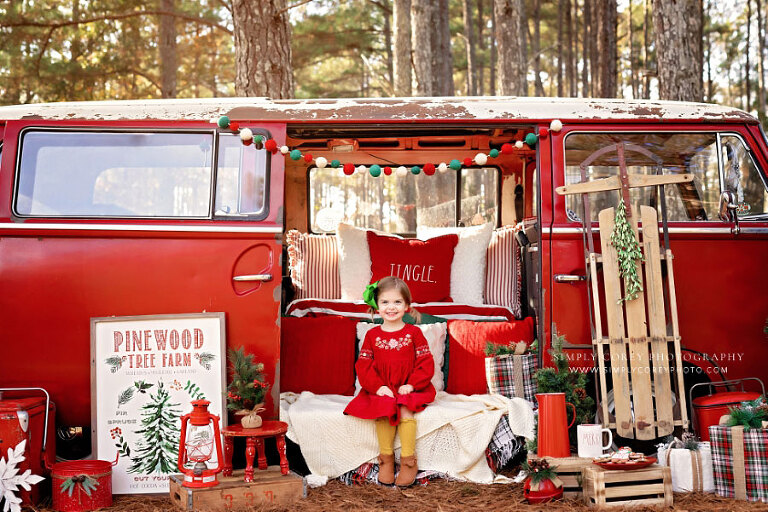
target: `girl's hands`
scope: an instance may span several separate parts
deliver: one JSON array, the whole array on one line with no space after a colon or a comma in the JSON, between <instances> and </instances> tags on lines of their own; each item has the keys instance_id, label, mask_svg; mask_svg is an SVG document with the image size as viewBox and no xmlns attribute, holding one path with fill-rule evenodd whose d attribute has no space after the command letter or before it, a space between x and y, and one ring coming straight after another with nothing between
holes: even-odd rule
<instances>
[{"instance_id":1,"label":"girl's hands","mask_svg":"<svg viewBox=\"0 0 768 512\"><path fill-rule=\"evenodd\" d=\"M394 394L390 388L386 386L382 386L377 390L376 395L381 396L386 396L394 398Z\"/></svg>"},{"instance_id":2,"label":"girl's hands","mask_svg":"<svg viewBox=\"0 0 768 512\"><path fill-rule=\"evenodd\" d=\"M413 386L409 384L405 384L405 385L400 386L398 390L398 394L403 395L409 394L414 391L414 387Z\"/></svg>"}]
</instances>

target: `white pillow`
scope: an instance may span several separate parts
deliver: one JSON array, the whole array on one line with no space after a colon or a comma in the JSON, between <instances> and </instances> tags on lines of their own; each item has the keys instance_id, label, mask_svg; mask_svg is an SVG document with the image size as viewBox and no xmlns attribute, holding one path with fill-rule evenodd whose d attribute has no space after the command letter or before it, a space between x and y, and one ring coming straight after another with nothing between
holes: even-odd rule
<instances>
[{"instance_id":1,"label":"white pillow","mask_svg":"<svg viewBox=\"0 0 768 512\"><path fill-rule=\"evenodd\" d=\"M453 301L459 303L473 305L484 305L483 293L485 284L486 256L493 231L493 223L487 223L479 226L442 228L417 226L417 237L423 240L447 234L458 234L459 240L455 249L453 261L451 267L451 277L450 290Z\"/></svg>"},{"instance_id":2,"label":"white pillow","mask_svg":"<svg viewBox=\"0 0 768 512\"><path fill-rule=\"evenodd\" d=\"M434 360L435 372L431 381L437 392L444 390L444 378L442 369L444 357L447 333L447 323L445 322L430 324L417 324L427 341ZM369 322L357 322L358 354L362 348L363 342L368 331L373 328L380 325ZM357 394L361 388L359 378L356 377L355 386Z\"/></svg>"},{"instance_id":3,"label":"white pillow","mask_svg":"<svg viewBox=\"0 0 768 512\"><path fill-rule=\"evenodd\" d=\"M362 300L362 294L365 287L369 284L372 277L370 256L365 229L361 229L341 222L336 229L339 259L338 263L342 300Z\"/></svg>"}]
</instances>

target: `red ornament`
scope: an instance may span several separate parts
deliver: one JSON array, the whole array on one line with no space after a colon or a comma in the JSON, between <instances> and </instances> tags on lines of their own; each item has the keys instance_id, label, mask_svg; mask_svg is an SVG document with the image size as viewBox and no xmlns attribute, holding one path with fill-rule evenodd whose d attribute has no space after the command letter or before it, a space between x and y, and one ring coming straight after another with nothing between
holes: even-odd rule
<instances>
[{"instance_id":1,"label":"red ornament","mask_svg":"<svg viewBox=\"0 0 768 512\"><path fill-rule=\"evenodd\" d=\"M273 139L269 139L264 142L264 148L274 154L278 150L276 141Z\"/></svg>"},{"instance_id":2,"label":"red ornament","mask_svg":"<svg viewBox=\"0 0 768 512\"><path fill-rule=\"evenodd\" d=\"M463 164L465 167L469 167L472 166L473 163L472 158L468 157L463 160Z\"/></svg>"},{"instance_id":3,"label":"red ornament","mask_svg":"<svg viewBox=\"0 0 768 512\"><path fill-rule=\"evenodd\" d=\"M508 143L504 143L501 147L501 153L504 154L508 155L513 153L514 151L514 147L513 145Z\"/></svg>"},{"instance_id":4,"label":"red ornament","mask_svg":"<svg viewBox=\"0 0 768 512\"><path fill-rule=\"evenodd\" d=\"M435 174L436 169L435 165L431 163L428 163L423 166L423 170L425 174L430 176Z\"/></svg>"},{"instance_id":5,"label":"red ornament","mask_svg":"<svg viewBox=\"0 0 768 512\"><path fill-rule=\"evenodd\" d=\"M343 171L345 175L349 176L353 174L354 174L355 168L353 164L349 163L345 163L343 166Z\"/></svg>"},{"instance_id":6,"label":"red ornament","mask_svg":"<svg viewBox=\"0 0 768 512\"><path fill-rule=\"evenodd\" d=\"M549 132L550 131L546 128L543 128L543 127L539 129L539 137L543 138L548 136Z\"/></svg>"},{"instance_id":7,"label":"red ornament","mask_svg":"<svg viewBox=\"0 0 768 512\"><path fill-rule=\"evenodd\" d=\"M386 165L383 169L384 174L388 176L392 174L392 170L391 167L387 166Z\"/></svg>"},{"instance_id":8,"label":"red ornament","mask_svg":"<svg viewBox=\"0 0 768 512\"><path fill-rule=\"evenodd\" d=\"M313 156L309 153L305 153L303 159L304 157L304 161L308 163L311 163L313 159Z\"/></svg>"},{"instance_id":9,"label":"red ornament","mask_svg":"<svg viewBox=\"0 0 768 512\"><path fill-rule=\"evenodd\" d=\"M230 122L229 126L230 130L234 132L238 132L239 130L239 123L237 122Z\"/></svg>"}]
</instances>

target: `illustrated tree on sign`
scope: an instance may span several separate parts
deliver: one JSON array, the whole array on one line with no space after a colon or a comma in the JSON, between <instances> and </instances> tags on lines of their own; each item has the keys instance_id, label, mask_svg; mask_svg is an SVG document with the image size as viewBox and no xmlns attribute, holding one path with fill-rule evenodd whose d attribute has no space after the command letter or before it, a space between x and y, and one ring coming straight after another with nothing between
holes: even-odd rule
<instances>
[{"instance_id":1,"label":"illustrated tree on sign","mask_svg":"<svg viewBox=\"0 0 768 512\"><path fill-rule=\"evenodd\" d=\"M178 403L170 403L171 395L159 381L156 395L150 395L150 402L142 406L142 427L135 432L142 437L134 454L129 472L145 474L154 472L169 473L176 471L176 463L178 455L178 442L180 435L179 422L180 412Z\"/></svg>"}]
</instances>

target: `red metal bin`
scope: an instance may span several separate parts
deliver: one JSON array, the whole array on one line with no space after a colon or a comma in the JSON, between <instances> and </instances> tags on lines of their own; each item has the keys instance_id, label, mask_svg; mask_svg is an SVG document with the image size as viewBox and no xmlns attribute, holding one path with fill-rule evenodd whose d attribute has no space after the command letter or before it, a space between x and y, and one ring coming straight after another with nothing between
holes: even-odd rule
<instances>
[{"instance_id":1,"label":"red metal bin","mask_svg":"<svg viewBox=\"0 0 768 512\"><path fill-rule=\"evenodd\" d=\"M738 380L726 381L719 383L702 383L692 386L690 390L691 397L695 388L701 386L709 386L710 394L691 400L692 406L694 425L701 441L709 441L709 426L718 425L721 417L729 413L730 409L745 401L755 400L765 393L762 381L756 378L747 378ZM744 381L756 380L760 385L763 392L744 391ZM741 389L737 391L729 391L712 394L713 388L735 385L741 385Z\"/></svg>"},{"instance_id":2,"label":"red metal bin","mask_svg":"<svg viewBox=\"0 0 768 512\"><path fill-rule=\"evenodd\" d=\"M49 477L48 469L55 461L55 444L54 429L55 405L51 402L46 391L39 388L0 388L0 457L7 458L7 451L14 448L21 442L26 440L24 459L19 466L20 472L30 469L32 474ZM50 479L46 478L42 483L33 486L31 491L20 490L18 495L22 500L22 505L31 505L38 504L42 498L49 494ZM46 396L29 396L33 392L41 392Z\"/></svg>"}]
</instances>

